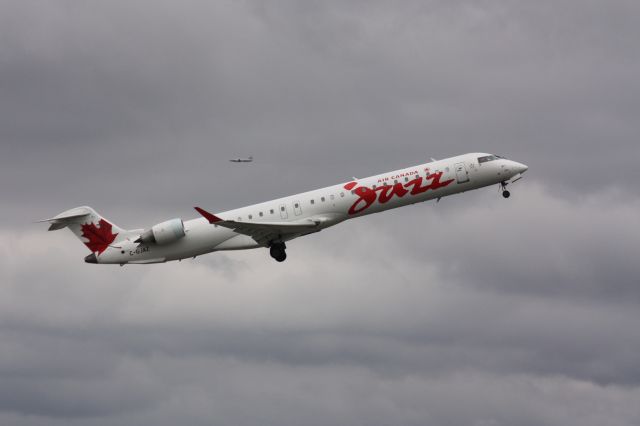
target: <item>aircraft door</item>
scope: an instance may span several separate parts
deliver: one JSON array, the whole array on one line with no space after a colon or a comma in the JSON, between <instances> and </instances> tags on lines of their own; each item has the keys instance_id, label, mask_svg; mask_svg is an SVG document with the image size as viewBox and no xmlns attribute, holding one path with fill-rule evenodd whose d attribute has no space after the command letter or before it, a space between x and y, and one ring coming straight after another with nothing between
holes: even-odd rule
<instances>
[{"instance_id":1,"label":"aircraft door","mask_svg":"<svg viewBox=\"0 0 640 426\"><path fill-rule=\"evenodd\" d=\"M296 216L298 216L302 214L301 205L299 201L294 201L293 205L294 207L294 212Z\"/></svg>"},{"instance_id":2,"label":"aircraft door","mask_svg":"<svg viewBox=\"0 0 640 426\"><path fill-rule=\"evenodd\" d=\"M288 218L288 214L286 205L285 204L281 204L280 207L280 215L282 219L286 219Z\"/></svg>"},{"instance_id":3,"label":"aircraft door","mask_svg":"<svg viewBox=\"0 0 640 426\"><path fill-rule=\"evenodd\" d=\"M455 170L457 181L457 183L464 183L469 181L469 174L467 169L464 163L460 162L455 164Z\"/></svg>"}]
</instances>

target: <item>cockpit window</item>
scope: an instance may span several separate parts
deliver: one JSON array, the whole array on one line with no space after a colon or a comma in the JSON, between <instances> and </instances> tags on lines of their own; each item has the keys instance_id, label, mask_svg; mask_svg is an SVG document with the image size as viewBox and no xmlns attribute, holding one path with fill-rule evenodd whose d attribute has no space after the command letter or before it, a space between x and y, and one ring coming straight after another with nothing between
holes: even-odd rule
<instances>
[{"instance_id":1,"label":"cockpit window","mask_svg":"<svg viewBox=\"0 0 640 426\"><path fill-rule=\"evenodd\" d=\"M492 155L490 155L488 156L479 157L478 159L478 162L481 164L487 162L497 159L496 156Z\"/></svg>"},{"instance_id":2,"label":"cockpit window","mask_svg":"<svg viewBox=\"0 0 640 426\"><path fill-rule=\"evenodd\" d=\"M478 159L478 163L482 164L483 163L499 159L504 158L504 157L497 155L490 155L486 156L480 157Z\"/></svg>"}]
</instances>

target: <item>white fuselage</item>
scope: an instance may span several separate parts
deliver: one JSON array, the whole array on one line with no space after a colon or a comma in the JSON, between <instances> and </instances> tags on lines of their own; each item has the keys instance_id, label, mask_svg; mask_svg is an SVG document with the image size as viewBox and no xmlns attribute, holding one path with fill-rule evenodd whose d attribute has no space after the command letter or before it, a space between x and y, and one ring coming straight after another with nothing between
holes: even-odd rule
<instances>
[{"instance_id":1,"label":"white fuselage","mask_svg":"<svg viewBox=\"0 0 640 426\"><path fill-rule=\"evenodd\" d=\"M480 188L508 181L527 170L527 166L504 158L496 158L490 161L479 162L479 158L487 158L491 154L471 153L351 181L216 214L220 219L241 222L286 222L295 223L312 219L319 224L317 231L337 224L348 219ZM185 236L175 242L164 245L136 243L133 237L114 243L97 257L97 263L123 264L132 263L154 263L182 259L220 250L235 250L266 247L249 236L238 233L231 229L209 223L204 217L184 221ZM309 233L287 236L287 240Z\"/></svg>"}]
</instances>

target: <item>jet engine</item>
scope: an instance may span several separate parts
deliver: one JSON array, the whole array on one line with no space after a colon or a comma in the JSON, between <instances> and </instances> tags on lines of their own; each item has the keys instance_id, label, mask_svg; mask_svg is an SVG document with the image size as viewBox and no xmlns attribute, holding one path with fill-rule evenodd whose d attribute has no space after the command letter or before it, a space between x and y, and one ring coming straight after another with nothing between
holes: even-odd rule
<instances>
[{"instance_id":1,"label":"jet engine","mask_svg":"<svg viewBox=\"0 0 640 426\"><path fill-rule=\"evenodd\" d=\"M160 245L172 243L185 236L184 224L182 220L178 218L176 218L154 225L148 230L142 233L136 242L140 242L150 244L154 243Z\"/></svg>"}]
</instances>

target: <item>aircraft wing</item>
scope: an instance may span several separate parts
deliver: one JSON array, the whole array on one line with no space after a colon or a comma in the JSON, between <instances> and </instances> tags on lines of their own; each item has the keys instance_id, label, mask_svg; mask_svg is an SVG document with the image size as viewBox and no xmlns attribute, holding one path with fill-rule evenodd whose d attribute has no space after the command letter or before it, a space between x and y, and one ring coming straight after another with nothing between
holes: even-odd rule
<instances>
[{"instance_id":1,"label":"aircraft wing","mask_svg":"<svg viewBox=\"0 0 640 426\"><path fill-rule=\"evenodd\" d=\"M303 221L291 222L242 222L231 220L224 220L205 210L199 207L194 207L200 214L208 220L210 224L213 224L231 229L238 233L249 236L262 245L268 246L270 242L287 240L294 235L302 235L318 231L320 230L320 222L309 219Z\"/></svg>"}]
</instances>

